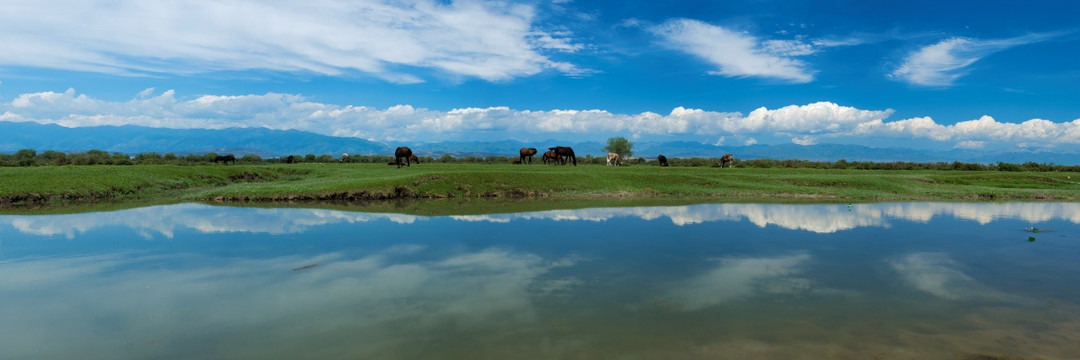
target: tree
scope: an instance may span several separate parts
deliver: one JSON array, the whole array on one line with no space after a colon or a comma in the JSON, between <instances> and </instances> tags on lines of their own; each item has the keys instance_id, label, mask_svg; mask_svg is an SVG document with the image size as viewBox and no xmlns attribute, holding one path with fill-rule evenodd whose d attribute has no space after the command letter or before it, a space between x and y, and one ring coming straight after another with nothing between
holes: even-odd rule
<instances>
[{"instance_id":1,"label":"tree","mask_svg":"<svg viewBox=\"0 0 1080 360\"><path fill-rule=\"evenodd\" d=\"M603 150L613 153L619 154L622 159L628 159L633 154L632 149L633 144L627 139L623 137L614 137L608 139L607 145Z\"/></svg>"},{"instance_id":2,"label":"tree","mask_svg":"<svg viewBox=\"0 0 1080 360\"><path fill-rule=\"evenodd\" d=\"M16 161L19 166L30 166L35 164L35 159L37 155L36 150L30 149L20 149L14 156Z\"/></svg>"}]
</instances>

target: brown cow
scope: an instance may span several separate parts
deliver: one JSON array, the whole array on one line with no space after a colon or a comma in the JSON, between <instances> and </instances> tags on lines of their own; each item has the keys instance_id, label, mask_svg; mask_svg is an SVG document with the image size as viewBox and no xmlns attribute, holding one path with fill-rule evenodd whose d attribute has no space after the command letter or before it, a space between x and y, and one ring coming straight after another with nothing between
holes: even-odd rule
<instances>
[{"instance_id":1,"label":"brown cow","mask_svg":"<svg viewBox=\"0 0 1080 360\"><path fill-rule=\"evenodd\" d=\"M721 168L728 167L729 167L733 164L734 159L732 154L725 154L721 157L720 162L720 164Z\"/></svg>"},{"instance_id":2,"label":"brown cow","mask_svg":"<svg viewBox=\"0 0 1080 360\"><path fill-rule=\"evenodd\" d=\"M537 154L537 148L521 148L519 152L520 158L519 157L520 164L527 164L525 163L531 164L532 157Z\"/></svg>"},{"instance_id":3,"label":"brown cow","mask_svg":"<svg viewBox=\"0 0 1080 360\"><path fill-rule=\"evenodd\" d=\"M395 161L399 169L402 164L402 159L404 159L404 163L407 167L411 166L412 161L419 163L418 159L413 153L411 149L407 147L398 147L395 151Z\"/></svg>"},{"instance_id":4,"label":"brown cow","mask_svg":"<svg viewBox=\"0 0 1080 360\"><path fill-rule=\"evenodd\" d=\"M657 159L659 166L666 167L668 166L668 162L666 157L663 155L659 155Z\"/></svg>"},{"instance_id":5,"label":"brown cow","mask_svg":"<svg viewBox=\"0 0 1080 360\"><path fill-rule=\"evenodd\" d=\"M340 159L341 162L344 163L348 162L349 158L349 156L347 153L343 153Z\"/></svg>"}]
</instances>

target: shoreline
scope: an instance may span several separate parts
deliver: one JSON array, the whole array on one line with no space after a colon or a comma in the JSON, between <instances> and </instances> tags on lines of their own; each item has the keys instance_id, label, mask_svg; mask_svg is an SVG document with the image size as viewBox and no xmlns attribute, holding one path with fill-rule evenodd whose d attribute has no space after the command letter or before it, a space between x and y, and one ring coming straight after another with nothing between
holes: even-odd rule
<instances>
[{"instance_id":1,"label":"shoreline","mask_svg":"<svg viewBox=\"0 0 1080 360\"><path fill-rule=\"evenodd\" d=\"M261 204L333 202L354 203L419 199L455 199L524 201L653 200L681 202L786 202L979 201L1080 201L1080 183L1073 181L1072 172L1016 172L996 171L788 169L628 166L621 167L478 164L426 164L400 169L374 164L300 164L296 165L149 165L115 166L104 165L13 168L0 168L0 209L11 211L27 208L103 203L145 202L175 203L185 201L228 204Z\"/></svg>"}]
</instances>

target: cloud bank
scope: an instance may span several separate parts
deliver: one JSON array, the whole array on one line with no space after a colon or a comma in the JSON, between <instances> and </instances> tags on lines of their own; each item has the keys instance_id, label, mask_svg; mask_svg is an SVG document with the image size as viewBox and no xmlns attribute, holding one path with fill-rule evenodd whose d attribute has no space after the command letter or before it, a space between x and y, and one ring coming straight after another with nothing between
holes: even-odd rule
<instances>
[{"instance_id":1,"label":"cloud bank","mask_svg":"<svg viewBox=\"0 0 1080 360\"><path fill-rule=\"evenodd\" d=\"M23 93L7 104L0 104L0 121L51 123L69 127L109 125L135 125L165 128L205 128L256 127L283 130L299 130L334 136L354 137L377 141L463 141L502 139L599 138L607 136L657 137L667 139L715 142L722 138L731 138L751 144L763 138L787 139L796 144L807 145L830 139L839 139L871 145L878 139L912 139L958 148L978 148L985 147L1031 149L1080 146L1080 119L1061 123L1040 119L1033 119L1018 123L1000 122L989 116L945 125L927 116L886 122L894 110L867 110L826 102L787 106L775 109L761 107L744 114L738 111L715 111L677 107L666 114L650 112L623 114L598 109L584 110L518 110L507 107L461 108L444 111L401 105L380 109L366 106L330 104L314 102L301 95L274 93L232 96L206 95L187 100L178 98L173 89L156 94L154 89L146 89L129 101L105 101L69 90L62 92Z\"/></svg>"},{"instance_id":2,"label":"cloud bank","mask_svg":"<svg viewBox=\"0 0 1080 360\"><path fill-rule=\"evenodd\" d=\"M431 70L448 74L494 81L532 75L548 69L572 73L579 71L574 65L550 60L544 52L574 52L582 46L571 42L565 31L550 34L534 24L535 10L529 5L474 1L443 2L428 0L387 1L379 0L350 1L320 0L301 3L244 0L224 2L190 1L151 2L131 0L110 1L108 7L92 1L46 0L37 2L8 3L0 14L0 42L6 45L0 64L128 75L151 75L161 73L196 73L241 70L302 71L331 76L367 75L398 83L421 82L420 70Z\"/></svg>"}]
</instances>

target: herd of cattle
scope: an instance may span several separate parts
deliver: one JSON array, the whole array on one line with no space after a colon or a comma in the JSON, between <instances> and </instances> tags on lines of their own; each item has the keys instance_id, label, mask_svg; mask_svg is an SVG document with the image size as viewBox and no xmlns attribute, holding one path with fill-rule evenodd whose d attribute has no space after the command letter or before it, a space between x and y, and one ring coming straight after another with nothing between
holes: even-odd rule
<instances>
[{"instance_id":1,"label":"herd of cattle","mask_svg":"<svg viewBox=\"0 0 1080 360\"><path fill-rule=\"evenodd\" d=\"M564 146L552 147L542 155L543 164L565 165L569 162L576 166L577 158L572 148ZM420 163L419 159L409 147L398 147L395 151L395 160L387 165L396 165L399 169L402 165L409 167L413 163ZM536 148L521 148L519 152L519 159L511 162L511 164L532 164L532 158L539 152ZM622 166L620 154L609 152L607 156L607 166ZM720 160L719 167L730 167L734 161L733 154L724 154ZM658 165L664 167L669 166L667 157L659 154L657 158ZM219 156L215 162L220 161L226 162L230 160L235 163L233 155ZM295 157L290 155L284 161L291 164L296 161ZM348 162L349 154L342 154L341 161Z\"/></svg>"},{"instance_id":2,"label":"herd of cattle","mask_svg":"<svg viewBox=\"0 0 1080 360\"><path fill-rule=\"evenodd\" d=\"M550 147L542 156L543 164L565 165L569 163L577 166L577 158L572 148L564 146ZM406 147L398 147L395 151L395 161L387 164L390 165L397 165L399 169L402 165L409 166L411 162L419 163L419 159L415 156L410 148ZM521 148L519 151L519 159L510 162L512 164L531 164L533 158L539 151L535 148ZM619 154L611 152L607 153L607 166L621 166L622 162ZM730 167L734 161L733 154L724 154L720 160L720 167ZM657 159L659 166L668 166L667 158L663 155L659 155ZM343 153L342 158L343 163L348 159L348 155Z\"/></svg>"}]
</instances>

